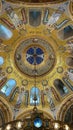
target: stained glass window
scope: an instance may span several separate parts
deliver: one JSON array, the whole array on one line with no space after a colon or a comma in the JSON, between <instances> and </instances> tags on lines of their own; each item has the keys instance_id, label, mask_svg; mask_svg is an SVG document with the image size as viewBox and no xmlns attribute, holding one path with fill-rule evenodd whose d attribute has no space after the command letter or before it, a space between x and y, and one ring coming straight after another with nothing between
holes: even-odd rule
<instances>
[{"instance_id":1,"label":"stained glass window","mask_svg":"<svg viewBox=\"0 0 73 130\"><path fill-rule=\"evenodd\" d=\"M62 96L68 93L70 91L68 89L60 79L55 79L54 84L54 85L57 89L61 95Z\"/></svg>"},{"instance_id":2,"label":"stained glass window","mask_svg":"<svg viewBox=\"0 0 73 130\"><path fill-rule=\"evenodd\" d=\"M3 87L2 86L1 92L5 94L7 96L9 96L12 90L16 85L16 81L13 79L9 79Z\"/></svg>"},{"instance_id":3,"label":"stained glass window","mask_svg":"<svg viewBox=\"0 0 73 130\"><path fill-rule=\"evenodd\" d=\"M40 102L40 91L37 87L33 87L32 89L31 87L30 94L30 104L32 105L36 104L37 106ZM35 95L36 97L36 102L34 99Z\"/></svg>"},{"instance_id":4,"label":"stained glass window","mask_svg":"<svg viewBox=\"0 0 73 130\"><path fill-rule=\"evenodd\" d=\"M3 65L4 61L3 57L0 56L0 65Z\"/></svg>"},{"instance_id":5,"label":"stained glass window","mask_svg":"<svg viewBox=\"0 0 73 130\"><path fill-rule=\"evenodd\" d=\"M40 25L41 23L41 11L39 10L30 10L29 15L29 24L32 26L36 27Z\"/></svg>"},{"instance_id":6,"label":"stained glass window","mask_svg":"<svg viewBox=\"0 0 73 130\"><path fill-rule=\"evenodd\" d=\"M60 39L64 40L73 36L73 25L69 25L67 26L63 29L60 31L59 31L58 35L60 38Z\"/></svg>"},{"instance_id":7,"label":"stained glass window","mask_svg":"<svg viewBox=\"0 0 73 130\"><path fill-rule=\"evenodd\" d=\"M8 40L9 39L12 37L12 33L8 28L3 25L0 24L0 38Z\"/></svg>"}]
</instances>

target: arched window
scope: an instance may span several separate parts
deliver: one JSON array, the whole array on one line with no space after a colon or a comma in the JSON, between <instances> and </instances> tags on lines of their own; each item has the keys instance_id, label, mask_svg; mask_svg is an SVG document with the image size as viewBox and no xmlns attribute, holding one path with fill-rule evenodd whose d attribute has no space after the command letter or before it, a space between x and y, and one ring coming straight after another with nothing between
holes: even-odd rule
<instances>
[{"instance_id":1,"label":"arched window","mask_svg":"<svg viewBox=\"0 0 73 130\"><path fill-rule=\"evenodd\" d=\"M4 59L1 55L0 57L0 66L3 65L4 61Z\"/></svg>"},{"instance_id":2,"label":"arched window","mask_svg":"<svg viewBox=\"0 0 73 130\"><path fill-rule=\"evenodd\" d=\"M12 90L16 85L16 81L13 79L9 79L3 87L2 86L1 92L5 94L7 96L9 96Z\"/></svg>"},{"instance_id":3,"label":"arched window","mask_svg":"<svg viewBox=\"0 0 73 130\"><path fill-rule=\"evenodd\" d=\"M0 38L7 40L11 38L12 37L12 33L8 28L3 25L0 24Z\"/></svg>"},{"instance_id":4,"label":"arched window","mask_svg":"<svg viewBox=\"0 0 73 130\"><path fill-rule=\"evenodd\" d=\"M42 11L33 9L29 11L29 24L32 26L36 27L40 25L41 23L41 12Z\"/></svg>"},{"instance_id":5,"label":"arched window","mask_svg":"<svg viewBox=\"0 0 73 130\"><path fill-rule=\"evenodd\" d=\"M73 36L73 25L69 25L67 26L60 31L58 33L59 38L63 40L64 40Z\"/></svg>"},{"instance_id":6,"label":"arched window","mask_svg":"<svg viewBox=\"0 0 73 130\"><path fill-rule=\"evenodd\" d=\"M32 87L30 91L30 105L34 105L34 104L38 105L40 102L40 90L36 87ZM36 97L36 102L34 99L35 95Z\"/></svg>"},{"instance_id":7,"label":"arched window","mask_svg":"<svg viewBox=\"0 0 73 130\"><path fill-rule=\"evenodd\" d=\"M56 87L60 94L62 96L68 93L70 91L68 89L60 79L55 79L54 84L55 88Z\"/></svg>"}]
</instances>

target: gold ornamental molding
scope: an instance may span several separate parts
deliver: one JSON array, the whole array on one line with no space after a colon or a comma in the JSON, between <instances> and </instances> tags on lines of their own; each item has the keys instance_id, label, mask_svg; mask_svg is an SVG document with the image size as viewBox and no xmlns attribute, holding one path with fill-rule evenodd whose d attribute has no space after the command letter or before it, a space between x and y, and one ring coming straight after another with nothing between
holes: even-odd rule
<instances>
[{"instance_id":1,"label":"gold ornamental molding","mask_svg":"<svg viewBox=\"0 0 73 130\"><path fill-rule=\"evenodd\" d=\"M31 116L29 115L32 113L33 109L29 109L29 110L22 112L18 117L17 115L16 120L23 119L23 120ZM51 119L53 119L52 115L44 110L40 110L38 109L39 112L43 112L45 118L53 120Z\"/></svg>"},{"instance_id":2,"label":"gold ornamental molding","mask_svg":"<svg viewBox=\"0 0 73 130\"><path fill-rule=\"evenodd\" d=\"M71 0L69 8L70 8L70 12L73 17L73 1Z\"/></svg>"},{"instance_id":3,"label":"gold ornamental molding","mask_svg":"<svg viewBox=\"0 0 73 130\"><path fill-rule=\"evenodd\" d=\"M34 4L45 4L43 3L47 4L45 3L54 4L62 2L65 2L69 0L15 0L17 1L13 0L7 0L5 1L16 3L21 3Z\"/></svg>"}]
</instances>

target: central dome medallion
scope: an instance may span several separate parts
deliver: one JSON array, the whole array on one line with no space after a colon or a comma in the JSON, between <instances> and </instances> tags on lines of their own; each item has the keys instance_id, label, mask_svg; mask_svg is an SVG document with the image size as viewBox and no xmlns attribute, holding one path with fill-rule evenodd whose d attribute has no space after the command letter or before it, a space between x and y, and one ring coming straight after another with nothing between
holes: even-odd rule
<instances>
[{"instance_id":1,"label":"central dome medallion","mask_svg":"<svg viewBox=\"0 0 73 130\"><path fill-rule=\"evenodd\" d=\"M15 63L20 71L27 75L32 76L36 76L34 75L39 76L43 75L48 72L49 72L53 69L55 62L55 53L51 45L46 41L40 38L30 38L28 39L27 39L21 42L16 49L15 54Z\"/></svg>"},{"instance_id":2,"label":"central dome medallion","mask_svg":"<svg viewBox=\"0 0 73 130\"><path fill-rule=\"evenodd\" d=\"M44 59L44 53L42 49L38 47L34 46L32 47L30 47L27 51L26 57L27 61L31 64L37 65L41 63L42 63L42 62Z\"/></svg>"}]
</instances>

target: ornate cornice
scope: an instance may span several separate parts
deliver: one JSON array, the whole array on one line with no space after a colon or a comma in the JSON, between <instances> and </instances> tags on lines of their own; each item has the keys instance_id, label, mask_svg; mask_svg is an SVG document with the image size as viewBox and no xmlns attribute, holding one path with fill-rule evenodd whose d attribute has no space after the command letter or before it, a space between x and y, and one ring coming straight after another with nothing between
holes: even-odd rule
<instances>
[{"instance_id":1,"label":"ornate cornice","mask_svg":"<svg viewBox=\"0 0 73 130\"><path fill-rule=\"evenodd\" d=\"M13 0L7 0L5 1L16 3L22 3L35 4L44 4L49 3L50 4L54 4L62 2L65 2L69 0L15 0L17 1Z\"/></svg>"}]
</instances>

